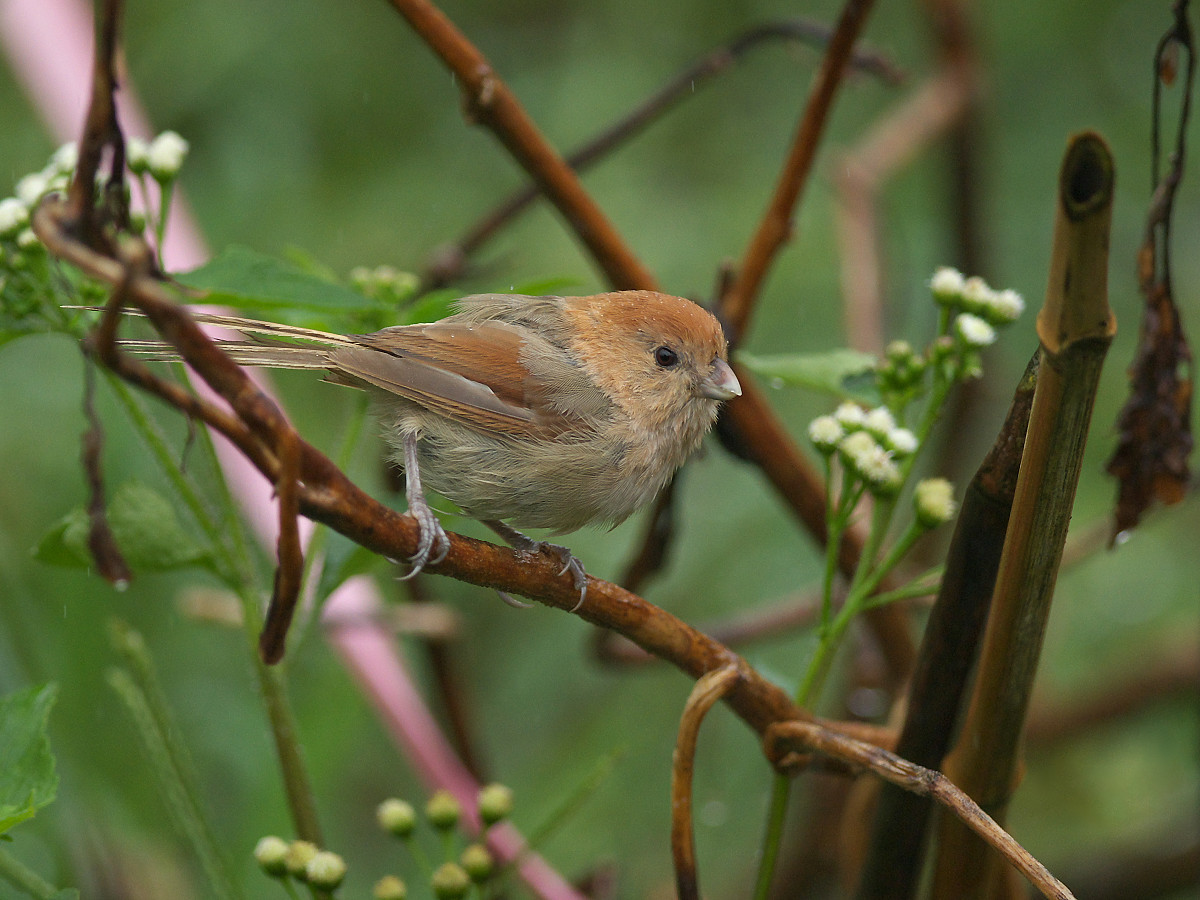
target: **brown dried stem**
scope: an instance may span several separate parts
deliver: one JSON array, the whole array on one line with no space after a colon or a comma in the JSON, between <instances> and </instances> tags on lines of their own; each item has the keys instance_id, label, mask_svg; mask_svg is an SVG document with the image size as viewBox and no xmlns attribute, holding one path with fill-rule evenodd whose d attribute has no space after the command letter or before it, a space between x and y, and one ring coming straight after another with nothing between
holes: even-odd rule
<instances>
[{"instance_id":1,"label":"brown dried stem","mask_svg":"<svg viewBox=\"0 0 1200 900\"><path fill-rule=\"evenodd\" d=\"M698 90L740 61L742 57L770 41L796 40L825 45L832 34L826 26L803 19L788 19L763 24L750 29L686 68L653 95L566 157L567 164L577 172L585 171L683 102L695 96ZM435 248L425 269L423 284L426 289L444 287L460 275L469 258L541 195L536 185L530 185L513 193L485 215L457 241ZM849 64L856 69L873 75L891 84L899 83L901 76L894 64L880 54L856 49Z\"/></svg>"},{"instance_id":2,"label":"brown dried stem","mask_svg":"<svg viewBox=\"0 0 1200 900\"><path fill-rule=\"evenodd\" d=\"M927 768L939 768L952 740L967 683L976 660L979 641L986 620L1009 519L1031 407L1038 359L1035 355L1027 368L996 442L968 486L948 552L940 590L925 631L909 693L903 728L894 750L901 756ZM858 900L899 900L913 896L918 886L930 809L928 800L886 785L880 790L870 835L870 843L857 892Z\"/></svg>"},{"instance_id":3,"label":"brown dried stem","mask_svg":"<svg viewBox=\"0 0 1200 900\"><path fill-rule=\"evenodd\" d=\"M295 433L276 407L197 327L184 308L173 303L169 289L150 275L141 275L128 280L128 300L141 309L190 366L245 420L233 419L217 407L189 395L176 408L213 425L238 446L265 477L276 483L284 472L276 450ZM733 652L655 606L613 584L590 577L587 603L578 611L581 619L619 631L648 651L667 660L695 678L713 669L734 666L741 677L729 696L730 706L759 733L771 722L802 716L784 692L761 677ZM412 518L389 509L364 493L321 453L297 437L300 480L295 490L301 514L327 525L374 552L390 558L405 558L417 549L418 527ZM578 594L571 575L559 575L561 566L548 556L532 557L452 533L446 559L428 570L485 587L523 595L568 611L577 604ZM124 278L127 267L76 242L62 220L64 204L50 199L34 214L35 230L52 252L94 277L115 285ZM178 394L119 355L113 370L137 384L145 384L170 403Z\"/></svg>"},{"instance_id":4,"label":"brown dried stem","mask_svg":"<svg viewBox=\"0 0 1200 900\"><path fill-rule=\"evenodd\" d=\"M692 789L695 755L700 725L712 706L732 688L740 675L735 668L730 667L709 672L697 680L683 710L673 757L671 792L672 825L671 830L671 845L676 877L677 897L681 900L696 900L700 897L692 820Z\"/></svg>"},{"instance_id":5,"label":"brown dried stem","mask_svg":"<svg viewBox=\"0 0 1200 900\"><path fill-rule=\"evenodd\" d=\"M504 82L496 75L488 61L440 10L426 0L390 0L391 4L459 79L468 118L488 128L530 176L540 191L549 197L571 228L584 242L600 268L615 287L626 289L654 289L655 279L630 250L591 196L585 191L571 167L549 144Z\"/></svg>"},{"instance_id":6,"label":"brown dried stem","mask_svg":"<svg viewBox=\"0 0 1200 900\"><path fill-rule=\"evenodd\" d=\"M768 207L748 246L734 280L720 301L719 313L733 342L737 342L746 331L751 313L769 269L781 248L791 236L793 214L803 188L807 181L834 97L841 82L854 45L874 4L873 0L848 0L837 23L783 169Z\"/></svg>"},{"instance_id":7,"label":"brown dried stem","mask_svg":"<svg viewBox=\"0 0 1200 900\"><path fill-rule=\"evenodd\" d=\"M916 765L876 746L831 731L814 722L784 722L769 728L764 738L765 754L782 772L791 773L796 760L808 750L834 757L863 768L891 783L923 796L929 796L948 809L963 824L1001 854L1047 898L1066 900L1074 895L969 797L938 771Z\"/></svg>"},{"instance_id":8,"label":"brown dried stem","mask_svg":"<svg viewBox=\"0 0 1200 900\"><path fill-rule=\"evenodd\" d=\"M1120 441L1108 464L1108 471L1119 480L1118 499L1111 538L1136 526L1155 500L1170 505L1184 498L1190 478L1188 461L1194 443L1191 431L1191 403L1194 390L1192 355L1172 290L1171 229L1174 200L1184 172L1196 56L1187 0L1174 0L1172 25L1160 40L1155 53L1151 149L1153 190L1143 241L1138 257L1138 281L1145 302L1136 355L1129 371L1130 396L1119 418ZM1186 55L1176 136L1166 173L1160 178L1163 85L1175 82L1179 53Z\"/></svg>"},{"instance_id":9,"label":"brown dried stem","mask_svg":"<svg viewBox=\"0 0 1200 900\"><path fill-rule=\"evenodd\" d=\"M657 281L629 250L560 156L553 150L479 51L441 12L424 0L390 0L393 5L460 80L469 116L490 129L552 202L616 288L657 290ZM769 479L817 539L824 541L823 487L821 479L792 443L760 392L753 389L745 372L739 372L744 394L725 406L726 438L752 455ZM828 49L817 88L829 96L809 104L810 111L800 128L806 150L795 150L780 184L798 184L791 203L797 199L799 178L794 157L812 156L833 93L870 2L851 0ZM894 679L903 679L911 667L914 650L902 610L894 606L868 612L868 621L885 651ZM853 573L861 546L860 536L843 541L842 572ZM778 244L757 263L759 281ZM782 204L772 204L768 216Z\"/></svg>"}]
</instances>

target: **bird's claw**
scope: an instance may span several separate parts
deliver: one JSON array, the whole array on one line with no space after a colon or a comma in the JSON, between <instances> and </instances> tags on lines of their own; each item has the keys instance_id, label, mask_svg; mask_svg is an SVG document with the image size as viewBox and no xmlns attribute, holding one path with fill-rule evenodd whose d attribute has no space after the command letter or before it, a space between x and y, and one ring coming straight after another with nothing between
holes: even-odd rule
<instances>
[{"instance_id":1,"label":"bird's claw","mask_svg":"<svg viewBox=\"0 0 1200 900\"><path fill-rule=\"evenodd\" d=\"M575 557L567 547L543 541L534 540L501 520L484 520L484 524L491 528L518 551L525 553L543 552L555 557L563 565L557 575L572 574L575 587L579 592L579 599L569 612L577 612L583 605L586 599L588 578L582 563ZM501 591L502 600L506 595Z\"/></svg>"},{"instance_id":2,"label":"bird's claw","mask_svg":"<svg viewBox=\"0 0 1200 900\"><path fill-rule=\"evenodd\" d=\"M532 608L537 604L531 603L527 603L517 599L507 592L497 589L496 592L501 600L507 605L517 609L528 609Z\"/></svg>"},{"instance_id":3,"label":"bird's claw","mask_svg":"<svg viewBox=\"0 0 1200 900\"><path fill-rule=\"evenodd\" d=\"M557 557L563 564L557 575L561 576L570 572L573 577L574 584L579 593L579 600L569 611L573 613L578 611L583 605L586 599L588 578L583 565L571 552L567 547L547 542L536 542L538 549Z\"/></svg>"},{"instance_id":4,"label":"bird's claw","mask_svg":"<svg viewBox=\"0 0 1200 900\"><path fill-rule=\"evenodd\" d=\"M401 580L409 580L431 565L435 566L444 560L450 549L450 542L440 523L429 508L418 505L408 511L417 522L419 531L418 547L415 553L407 559L411 567L409 572L399 578Z\"/></svg>"}]
</instances>

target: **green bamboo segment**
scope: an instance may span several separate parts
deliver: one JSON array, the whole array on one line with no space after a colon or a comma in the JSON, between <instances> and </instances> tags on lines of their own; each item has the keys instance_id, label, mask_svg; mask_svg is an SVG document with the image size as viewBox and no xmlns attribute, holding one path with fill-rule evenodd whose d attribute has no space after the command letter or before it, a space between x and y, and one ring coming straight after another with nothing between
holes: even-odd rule
<instances>
[{"instance_id":1,"label":"green bamboo segment","mask_svg":"<svg viewBox=\"0 0 1200 900\"><path fill-rule=\"evenodd\" d=\"M1001 559L974 690L959 739L944 766L947 775L1001 823L1020 772L1020 739L1071 514L1100 371L1116 327L1107 299L1107 268L1114 176L1112 158L1102 138L1087 132L1072 139L1063 162L1046 300L1037 322L1042 358L1014 502ZM1005 896L1001 880L1008 877L995 856L981 841L953 820L942 822L932 895L937 900Z\"/></svg>"}]
</instances>

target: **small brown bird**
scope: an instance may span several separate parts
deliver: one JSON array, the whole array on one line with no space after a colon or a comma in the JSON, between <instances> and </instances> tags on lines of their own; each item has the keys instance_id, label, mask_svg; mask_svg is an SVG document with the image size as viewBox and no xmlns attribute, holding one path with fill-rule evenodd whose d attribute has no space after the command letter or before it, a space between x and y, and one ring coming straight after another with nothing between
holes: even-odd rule
<instances>
[{"instance_id":1,"label":"small brown bird","mask_svg":"<svg viewBox=\"0 0 1200 900\"><path fill-rule=\"evenodd\" d=\"M727 361L727 342L716 318L689 300L651 291L623 291L580 297L479 294L458 300L455 314L434 323L392 327L370 334L344 336L233 317L199 316L200 320L255 335L308 341L307 346L264 338L220 343L235 361L245 365L327 370L329 380L369 391L385 437L405 471L408 508L421 527L411 575L441 560L449 548L447 536L425 500L424 489L431 488L523 550L551 549L574 575L583 602L587 581L581 564L564 548L530 540L515 528L540 528L563 534L589 524L615 525L653 498L694 450L716 419L719 403L741 394L740 386Z\"/></svg>"}]
</instances>

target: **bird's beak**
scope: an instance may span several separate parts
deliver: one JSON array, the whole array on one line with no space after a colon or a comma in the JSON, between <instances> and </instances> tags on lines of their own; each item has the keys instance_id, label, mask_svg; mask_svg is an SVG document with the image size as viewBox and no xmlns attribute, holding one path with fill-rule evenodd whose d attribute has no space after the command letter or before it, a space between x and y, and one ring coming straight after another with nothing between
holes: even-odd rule
<instances>
[{"instance_id":1,"label":"bird's beak","mask_svg":"<svg viewBox=\"0 0 1200 900\"><path fill-rule=\"evenodd\" d=\"M732 369L726 361L718 357L714 359L711 373L700 383L699 388L701 395L714 400L724 401L741 395L742 391L740 384Z\"/></svg>"}]
</instances>

